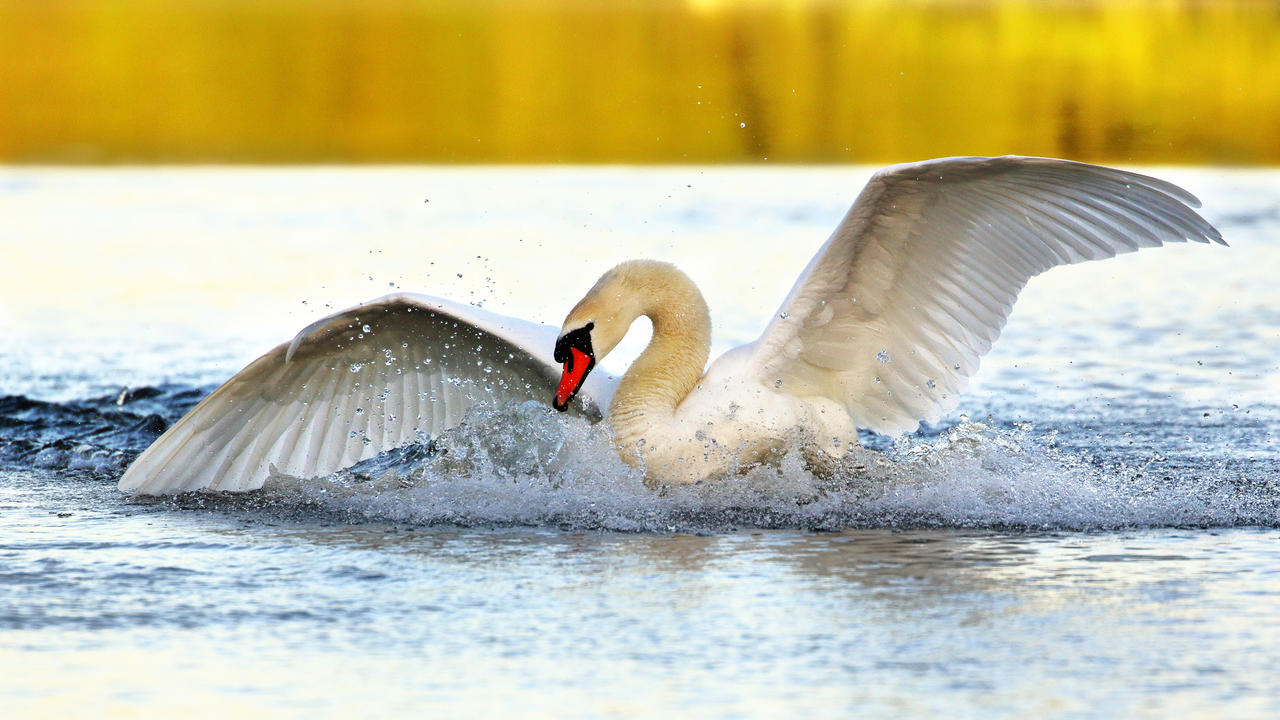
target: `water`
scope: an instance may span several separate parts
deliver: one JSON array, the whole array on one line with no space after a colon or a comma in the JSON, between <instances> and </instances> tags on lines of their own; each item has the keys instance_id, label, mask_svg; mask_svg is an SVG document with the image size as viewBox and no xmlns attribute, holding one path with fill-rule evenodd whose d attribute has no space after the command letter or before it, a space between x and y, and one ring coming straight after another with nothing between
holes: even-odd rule
<instances>
[{"instance_id":1,"label":"water","mask_svg":"<svg viewBox=\"0 0 1280 720\"><path fill-rule=\"evenodd\" d=\"M1160 169L1198 195L1233 247L1175 246L1056 271L1032 281L957 414L898 443L868 436L865 477L823 481L806 474L796 457L713 486L655 495L612 456L602 430L531 405L481 410L439 442L447 456L414 447L324 479L277 478L257 495L133 501L113 489L126 462L216 383L320 314L402 286L553 324L613 261L641 255L676 261L703 286L715 318L717 351L754 337L864 181L869 169L320 169L0 170L0 334L0 595L0 701L9 716L252 713L585 716L672 715L750 717L816 713L860 716L1269 717L1280 711L1277 541L1280 537L1280 283L1280 172ZM620 366L644 344L640 336L620 348Z\"/></svg>"}]
</instances>

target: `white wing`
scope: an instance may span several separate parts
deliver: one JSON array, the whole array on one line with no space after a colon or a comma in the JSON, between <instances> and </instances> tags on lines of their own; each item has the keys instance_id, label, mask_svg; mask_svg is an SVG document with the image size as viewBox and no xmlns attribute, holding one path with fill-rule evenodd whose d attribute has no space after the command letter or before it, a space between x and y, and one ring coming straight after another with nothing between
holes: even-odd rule
<instances>
[{"instance_id":1,"label":"white wing","mask_svg":"<svg viewBox=\"0 0 1280 720\"><path fill-rule=\"evenodd\" d=\"M1176 185L1134 173L1060 160L1008 156L999 158L950 158L885 168L872 178L832 236L812 260L753 349L750 366L762 382L796 396L825 396L845 406L858 426L889 434L913 431L921 418L935 423L952 408L1004 324L1019 291L1031 277L1057 265L1099 259L1175 241L1223 242L1219 232L1192 210L1200 201Z\"/></svg>"},{"instance_id":2,"label":"white wing","mask_svg":"<svg viewBox=\"0 0 1280 720\"><path fill-rule=\"evenodd\" d=\"M239 372L177 422L133 462L120 481L119 489L144 494L162 494L201 489L239 491L260 488L273 465L292 476L307 477L327 474L424 435L429 437L457 424L472 405L532 399L550 403L561 370L551 357L558 329L423 295L396 294L331 315L305 328L289 343L276 347ZM598 420L617 380L601 372L591 377L573 405L578 412Z\"/></svg>"}]
</instances>

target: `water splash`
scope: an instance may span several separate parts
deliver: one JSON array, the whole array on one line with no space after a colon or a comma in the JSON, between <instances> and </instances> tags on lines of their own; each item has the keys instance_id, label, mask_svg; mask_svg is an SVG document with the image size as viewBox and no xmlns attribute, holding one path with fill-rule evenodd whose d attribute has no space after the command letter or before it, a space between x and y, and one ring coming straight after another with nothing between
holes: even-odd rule
<instances>
[{"instance_id":1,"label":"water splash","mask_svg":"<svg viewBox=\"0 0 1280 720\"><path fill-rule=\"evenodd\" d=\"M891 442L869 436L873 448L856 448L836 466L815 476L798 446L771 462L714 482L657 490L645 486L642 470L624 465L613 450L608 428L551 412L537 401L497 408L474 408L461 425L434 439L410 444L324 478L303 479L274 474L262 491L239 496L200 495L160 501L189 506L257 509L284 516L316 514L339 521L472 526L519 526L666 532L716 532L739 528L978 527L1085 530L1122 527L1280 525L1280 458L1189 458L1153 449L1120 450L1128 434L1090 446L1083 438L1039 430L1028 424L961 422ZM55 404L16 396L0 398L0 466L40 468L114 484L130 460L205 394L203 389L163 386L131 389L87 400Z\"/></svg>"},{"instance_id":2,"label":"water splash","mask_svg":"<svg viewBox=\"0 0 1280 720\"><path fill-rule=\"evenodd\" d=\"M607 428L550 412L536 402L496 409L474 409L463 424L427 444L410 445L325 478L306 480L276 474L249 505L338 515L350 521L391 521L417 525L540 526L587 530L717 532L743 528L984 527L1039 529L1094 529L1141 526L1280 525L1280 486L1275 477L1260 482L1232 476L1225 467L1212 474L1172 474L1153 457L1139 466L1103 462L1058 450L1054 433L1038 433L1029 425L1001 428L964 420L936 436L905 438L884 451L856 447L833 473L813 474L798 446L769 463L714 482L656 490L645 486L642 471L623 464L614 452Z\"/></svg>"}]
</instances>

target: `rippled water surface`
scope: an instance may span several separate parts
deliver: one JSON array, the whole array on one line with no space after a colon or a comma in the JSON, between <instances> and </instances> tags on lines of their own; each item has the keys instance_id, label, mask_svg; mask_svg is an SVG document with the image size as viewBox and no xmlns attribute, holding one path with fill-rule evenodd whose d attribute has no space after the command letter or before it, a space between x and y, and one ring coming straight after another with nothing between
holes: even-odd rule
<instances>
[{"instance_id":1,"label":"rippled water surface","mask_svg":"<svg viewBox=\"0 0 1280 720\"><path fill-rule=\"evenodd\" d=\"M0 170L0 468L0 703L11 716L134 714L446 715L775 717L809 712L856 716L1273 717L1280 712L1280 556L1280 172L1159 169L1198 195L1232 247L1174 246L1051 272L1031 282L965 400L950 419L897 442L866 435L865 472L854 478L814 479L795 456L714 485L656 495L613 456L603 430L532 404L479 410L444 439L445 457L418 445L321 480L277 477L259 494L134 501L113 488L127 462L217 383L321 314L399 288L439 294L555 325L600 272L624 257L657 257L682 265L707 292L719 351L753 338L857 192L871 169L340 169ZM618 368L644 344L642 335L619 348Z\"/></svg>"}]
</instances>

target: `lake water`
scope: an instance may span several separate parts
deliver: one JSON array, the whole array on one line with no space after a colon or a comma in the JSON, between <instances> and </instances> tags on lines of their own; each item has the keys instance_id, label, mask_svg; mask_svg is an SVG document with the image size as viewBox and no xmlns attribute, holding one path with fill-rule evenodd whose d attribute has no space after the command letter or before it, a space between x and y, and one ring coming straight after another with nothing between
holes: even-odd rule
<instances>
[{"instance_id":1,"label":"lake water","mask_svg":"<svg viewBox=\"0 0 1280 720\"><path fill-rule=\"evenodd\" d=\"M707 716L1274 717L1280 710L1280 171L1161 168L1152 172L1194 191L1232 247L1173 246L1054 271L1032 281L956 414L904 440L863 439L885 456L870 466L871 482L820 482L791 460L713 485L654 495L610 453L603 430L532 405L480 412L452 438L466 458L448 465L412 454L366 465L373 478L280 479L250 496L134 500L114 490L126 462L212 387L319 315L399 288L446 296L555 325L602 270L627 257L675 261L703 287L716 323L716 352L753 338L866 180L871 168L560 168L0 169L0 678L5 717L252 714L591 717ZM644 343L641 331L604 364L621 369Z\"/></svg>"}]
</instances>

